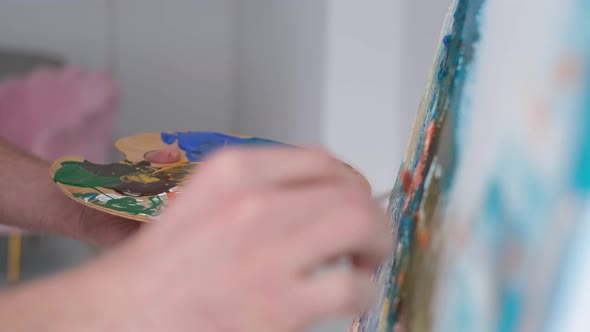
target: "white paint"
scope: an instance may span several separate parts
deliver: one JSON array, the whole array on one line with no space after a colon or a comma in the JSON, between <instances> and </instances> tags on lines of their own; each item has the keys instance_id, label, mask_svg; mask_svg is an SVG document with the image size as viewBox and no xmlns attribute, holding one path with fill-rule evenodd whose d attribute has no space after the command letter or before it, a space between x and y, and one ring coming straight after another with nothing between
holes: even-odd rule
<instances>
[{"instance_id":1,"label":"white paint","mask_svg":"<svg viewBox=\"0 0 590 332\"><path fill-rule=\"evenodd\" d=\"M94 199L104 203L105 203L113 199L120 199L124 197L124 196L118 194L112 193L108 194L100 194ZM84 200L88 202L88 200L86 199Z\"/></svg>"}]
</instances>

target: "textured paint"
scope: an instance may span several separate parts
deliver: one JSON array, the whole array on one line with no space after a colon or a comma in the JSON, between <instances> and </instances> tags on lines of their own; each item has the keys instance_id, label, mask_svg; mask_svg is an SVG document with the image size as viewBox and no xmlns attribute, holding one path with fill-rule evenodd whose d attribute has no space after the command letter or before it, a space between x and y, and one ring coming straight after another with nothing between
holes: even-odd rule
<instances>
[{"instance_id":1,"label":"textured paint","mask_svg":"<svg viewBox=\"0 0 590 332\"><path fill-rule=\"evenodd\" d=\"M570 314L575 297L576 286L563 284L578 270L570 260L568 273L563 272L564 260L577 254L569 244L583 220L579 215L590 202L590 55L590 3L582 0L540 0L504 1L456 0L451 9L431 78L418 115L412 139L390 201L393 233L398 243L389 260L377 270L376 279L381 293L374 308L360 317L352 327L353 331L373 332L410 331L472 332L562 331L564 316ZM579 271L587 268L589 262L578 259ZM588 324L567 331L590 330ZM578 303L580 313L584 315L588 308ZM577 241L590 243L587 236ZM572 295L562 295L568 288Z\"/></svg>"},{"instance_id":2,"label":"textured paint","mask_svg":"<svg viewBox=\"0 0 590 332\"><path fill-rule=\"evenodd\" d=\"M187 159L192 162L200 162L209 154L220 148L228 146L259 145L287 145L285 144L271 140L254 137L248 138L243 138L212 132L179 132L171 133L161 132L162 141L167 144L173 144L178 141L179 148L185 151Z\"/></svg>"},{"instance_id":3,"label":"textured paint","mask_svg":"<svg viewBox=\"0 0 590 332\"><path fill-rule=\"evenodd\" d=\"M152 167L149 162L144 161L136 164L125 162L103 165L94 164L87 161L77 162L62 162L62 167L55 172L54 181L67 185L86 188L103 188L112 189L126 196L149 196L164 193L175 187L189 176L192 165L187 163L178 163L173 165L160 168Z\"/></svg>"},{"instance_id":4,"label":"textured paint","mask_svg":"<svg viewBox=\"0 0 590 332\"><path fill-rule=\"evenodd\" d=\"M91 202L99 206L133 215L143 215L154 216L157 214L158 210L164 203L158 196L148 198L149 202L146 206L141 204L136 199L132 197L128 197L116 198L104 202L97 200Z\"/></svg>"},{"instance_id":5,"label":"textured paint","mask_svg":"<svg viewBox=\"0 0 590 332\"><path fill-rule=\"evenodd\" d=\"M100 195L97 193L74 193L73 196L77 198L82 199L86 202L91 201L97 198Z\"/></svg>"},{"instance_id":6,"label":"textured paint","mask_svg":"<svg viewBox=\"0 0 590 332\"><path fill-rule=\"evenodd\" d=\"M91 164L87 162L78 162L72 161L70 162L63 162L60 167L56 172L54 176L55 181L60 183L79 187L92 188L98 187L111 188L121 182L120 175L112 174L102 174L97 172L93 172L92 169L86 168Z\"/></svg>"},{"instance_id":7,"label":"textured paint","mask_svg":"<svg viewBox=\"0 0 590 332\"><path fill-rule=\"evenodd\" d=\"M154 217L158 215L160 208L164 205L165 201L160 196L160 195L143 198L127 197L110 194L86 193L74 193L73 196L77 198L101 207L133 215L145 215Z\"/></svg>"}]
</instances>

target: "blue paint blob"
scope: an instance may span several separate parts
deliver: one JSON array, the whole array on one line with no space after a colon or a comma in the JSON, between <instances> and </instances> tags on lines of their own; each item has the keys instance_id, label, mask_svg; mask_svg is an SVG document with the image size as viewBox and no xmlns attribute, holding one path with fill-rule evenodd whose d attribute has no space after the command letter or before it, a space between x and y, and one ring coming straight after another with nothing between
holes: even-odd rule
<instances>
[{"instance_id":1,"label":"blue paint blob","mask_svg":"<svg viewBox=\"0 0 590 332\"><path fill-rule=\"evenodd\" d=\"M254 137L248 138L243 138L212 132L180 132L170 133L162 132L161 137L162 141L167 144L172 144L178 141L179 148L184 151L188 160L192 162L200 162L209 154L220 148L230 146L244 146L267 145L288 145L276 141Z\"/></svg>"},{"instance_id":2,"label":"blue paint blob","mask_svg":"<svg viewBox=\"0 0 590 332\"><path fill-rule=\"evenodd\" d=\"M177 137L177 134L171 133L162 132L161 134L161 138L164 143L168 144L172 144L176 141Z\"/></svg>"},{"instance_id":3,"label":"blue paint blob","mask_svg":"<svg viewBox=\"0 0 590 332\"><path fill-rule=\"evenodd\" d=\"M447 35L443 37L443 45L446 47L448 47L451 39L451 36L449 35Z\"/></svg>"}]
</instances>

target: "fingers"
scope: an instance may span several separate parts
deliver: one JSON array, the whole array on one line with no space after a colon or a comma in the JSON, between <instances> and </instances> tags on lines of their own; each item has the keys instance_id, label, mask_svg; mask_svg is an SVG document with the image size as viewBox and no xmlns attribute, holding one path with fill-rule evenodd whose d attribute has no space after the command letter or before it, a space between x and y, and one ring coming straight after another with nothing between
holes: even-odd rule
<instances>
[{"instance_id":1,"label":"fingers","mask_svg":"<svg viewBox=\"0 0 590 332\"><path fill-rule=\"evenodd\" d=\"M233 225L222 225L242 234L242 238L250 239L243 246L275 240L273 244L282 249L287 256L296 256L290 263L294 265L294 269L312 269L323 261L344 255L351 257L357 265L369 269L380 263L390 252L392 239L385 213L371 198L363 179L358 175L323 151L315 149L279 148L264 148L266 149L228 150L213 157L204 163L183 195L176 203L183 209L176 212L197 227L199 223L190 218L200 206L211 211L223 211L223 220Z\"/></svg>"},{"instance_id":2,"label":"fingers","mask_svg":"<svg viewBox=\"0 0 590 332\"><path fill-rule=\"evenodd\" d=\"M351 201L358 199L369 201L371 196L361 190L360 194L358 190L352 183L341 183L330 186L316 186L309 188L296 188L288 190L272 190L264 192L245 192L242 198L233 203L228 203L225 208L232 213L224 219L233 220L234 224L228 226L233 230L242 233L249 240L250 245L257 245L261 243L267 243L272 247L281 245L285 238L289 238L294 234L299 234L307 230L315 229L313 225L321 219L328 219L334 215L333 211L340 209ZM334 231L341 226L337 222L330 227L335 227ZM270 255L277 254L271 251Z\"/></svg>"},{"instance_id":3,"label":"fingers","mask_svg":"<svg viewBox=\"0 0 590 332\"><path fill-rule=\"evenodd\" d=\"M273 206L263 197L264 193L287 190L306 189L322 186L349 184L355 187L357 191L370 195L370 187L364 178L322 150L317 149L264 147L266 148L228 149L214 154L196 169L191 181L185 188L182 196L177 199L173 205L192 205L194 209L199 209L201 213L207 213L203 209L214 211L232 204L232 202L242 200L246 201L246 206ZM195 204L195 197L198 197L199 203Z\"/></svg>"},{"instance_id":4,"label":"fingers","mask_svg":"<svg viewBox=\"0 0 590 332\"><path fill-rule=\"evenodd\" d=\"M239 309L243 298L244 307L239 312L259 302L261 308L289 308L293 322L288 324L281 319L277 326L297 325L338 314L358 312L371 302L373 291L371 280L372 269L388 256L392 246L392 238L385 212L372 200L366 180L325 152L317 149L287 148L267 148L224 150L206 160L194 173L191 182L165 213L164 219L156 225L160 230L149 233L159 241L158 246L167 245L178 250L176 255L184 258L168 265L175 268L197 266L201 268L200 274L215 273L205 280L217 282L232 290L228 294L235 294L235 307ZM348 269L329 269L318 275L314 271L340 257L350 258L353 263ZM196 252L201 264L192 264Z\"/></svg>"},{"instance_id":5,"label":"fingers","mask_svg":"<svg viewBox=\"0 0 590 332\"><path fill-rule=\"evenodd\" d=\"M180 149L174 146L170 146L163 149L148 152L144 156L145 160L155 163L161 164L174 163L180 161L181 155Z\"/></svg>"},{"instance_id":6,"label":"fingers","mask_svg":"<svg viewBox=\"0 0 590 332\"><path fill-rule=\"evenodd\" d=\"M290 187L303 186L321 182L335 182L342 181L355 183L366 190L370 191L368 184L364 178L342 163L332 157L327 153L319 149L303 148L265 147L267 148L236 149L232 150L228 149L213 155L210 159L206 160L197 173L206 174L208 178L216 181L216 185L234 189L239 188L255 188L285 186Z\"/></svg>"},{"instance_id":7,"label":"fingers","mask_svg":"<svg viewBox=\"0 0 590 332\"><path fill-rule=\"evenodd\" d=\"M375 287L372 281L371 274L365 271L340 269L336 269L328 271L300 284L300 286L294 289L297 305L302 310L301 314L305 323L313 323L320 319L324 319L328 317L334 317L339 315L356 314L363 311L372 304L376 295Z\"/></svg>"},{"instance_id":8,"label":"fingers","mask_svg":"<svg viewBox=\"0 0 590 332\"><path fill-rule=\"evenodd\" d=\"M390 231L388 219L384 211L373 202L364 202L360 198L359 201L350 201L336 206L313 223L288 237L284 242L282 249L283 254L294 258L287 263L291 264L290 268L300 271L311 272L331 260L342 257L347 257L351 258L356 267L367 271L371 271L389 256L393 245L393 238ZM367 204L366 208L362 204Z\"/></svg>"}]
</instances>

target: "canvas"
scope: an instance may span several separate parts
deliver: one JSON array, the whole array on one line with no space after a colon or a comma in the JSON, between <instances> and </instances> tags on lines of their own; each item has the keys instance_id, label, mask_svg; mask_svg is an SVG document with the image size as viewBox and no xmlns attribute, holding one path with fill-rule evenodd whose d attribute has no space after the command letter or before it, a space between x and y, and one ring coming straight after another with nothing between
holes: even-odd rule
<instances>
[{"instance_id":1,"label":"canvas","mask_svg":"<svg viewBox=\"0 0 590 332\"><path fill-rule=\"evenodd\" d=\"M373 308L359 317L351 327L352 331L372 332L381 331L479 331L577 331L590 329L586 312L589 291L585 285L590 277L590 222L589 218L590 168L590 2L586 0L454 0L451 5L429 82L417 116L413 133L390 200L391 225L397 246L388 261L375 272L380 295Z\"/></svg>"}]
</instances>

